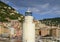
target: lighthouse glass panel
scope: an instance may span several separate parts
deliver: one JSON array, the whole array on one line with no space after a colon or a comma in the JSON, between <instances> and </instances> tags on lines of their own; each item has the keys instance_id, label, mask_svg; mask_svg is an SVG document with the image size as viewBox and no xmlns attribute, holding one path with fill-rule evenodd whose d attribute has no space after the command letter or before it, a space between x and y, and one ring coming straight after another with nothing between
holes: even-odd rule
<instances>
[{"instance_id":1,"label":"lighthouse glass panel","mask_svg":"<svg viewBox=\"0 0 60 42\"><path fill-rule=\"evenodd\" d=\"M25 12L25 16L32 16L32 12Z\"/></svg>"}]
</instances>

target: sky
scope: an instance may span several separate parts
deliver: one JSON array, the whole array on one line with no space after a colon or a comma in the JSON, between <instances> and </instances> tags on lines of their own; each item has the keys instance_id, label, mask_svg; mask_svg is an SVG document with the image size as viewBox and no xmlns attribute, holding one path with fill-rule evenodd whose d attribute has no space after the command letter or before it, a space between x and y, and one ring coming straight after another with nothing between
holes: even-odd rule
<instances>
[{"instance_id":1,"label":"sky","mask_svg":"<svg viewBox=\"0 0 60 42\"><path fill-rule=\"evenodd\" d=\"M42 19L51 18L60 17L60 0L0 0L1 1L2 1L11 6L15 9L17 9L15 10L24 15L25 15L25 11L26 12L29 7L30 9L31 10L33 14L32 14L35 18L35 19L39 20Z\"/></svg>"}]
</instances>

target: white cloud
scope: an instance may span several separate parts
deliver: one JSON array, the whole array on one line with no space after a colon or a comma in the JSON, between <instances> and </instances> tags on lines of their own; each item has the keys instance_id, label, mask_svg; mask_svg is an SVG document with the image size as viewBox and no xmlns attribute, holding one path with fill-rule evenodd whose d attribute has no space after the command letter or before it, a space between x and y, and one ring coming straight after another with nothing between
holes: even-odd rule
<instances>
[{"instance_id":1,"label":"white cloud","mask_svg":"<svg viewBox=\"0 0 60 42\"><path fill-rule=\"evenodd\" d=\"M37 13L41 12L40 11L39 9L35 8L30 8L31 11Z\"/></svg>"},{"instance_id":2,"label":"white cloud","mask_svg":"<svg viewBox=\"0 0 60 42\"><path fill-rule=\"evenodd\" d=\"M48 13L53 14L60 14L60 10L59 6L52 6L48 3L45 4L37 5L36 6L36 7L31 8L33 7L30 8L33 13L42 14L42 15L45 14L50 14Z\"/></svg>"},{"instance_id":3,"label":"white cloud","mask_svg":"<svg viewBox=\"0 0 60 42\"><path fill-rule=\"evenodd\" d=\"M48 8L49 7L49 3L47 3L39 6L42 8Z\"/></svg>"},{"instance_id":4,"label":"white cloud","mask_svg":"<svg viewBox=\"0 0 60 42\"><path fill-rule=\"evenodd\" d=\"M60 14L60 7L58 6L52 6L48 3L44 4L37 5L34 7L30 7L30 10L34 13L43 15L46 14ZM13 7L17 10L21 10L29 7Z\"/></svg>"},{"instance_id":5,"label":"white cloud","mask_svg":"<svg viewBox=\"0 0 60 42\"><path fill-rule=\"evenodd\" d=\"M60 10L58 11L59 10L55 11L56 14L60 14Z\"/></svg>"},{"instance_id":6,"label":"white cloud","mask_svg":"<svg viewBox=\"0 0 60 42\"><path fill-rule=\"evenodd\" d=\"M30 7L30 9L33 13L40 14L42 15L51 13L52 14L60 14L60 6L55 6L57 5L53 6L52 6L48 3L44 3L46 4L38 4L32 5L35 7ZM17 10L20 10L21 8L21 10L29 7L18 7L15 5L11 6ZM9 3L9 1L4 0L0 0L7 3ZM12 2L11 4L13 4Z\"/></svg>"},{"instance_id":7,"label":"white cloud","mask_svg":"<svg viewBox=\"0 0 60 42\"><path fill-rule=\"evenodd\" d=\"M5 0L0 0L6 3L9 3L9 1Z\"/></svg>"}]
</instances>

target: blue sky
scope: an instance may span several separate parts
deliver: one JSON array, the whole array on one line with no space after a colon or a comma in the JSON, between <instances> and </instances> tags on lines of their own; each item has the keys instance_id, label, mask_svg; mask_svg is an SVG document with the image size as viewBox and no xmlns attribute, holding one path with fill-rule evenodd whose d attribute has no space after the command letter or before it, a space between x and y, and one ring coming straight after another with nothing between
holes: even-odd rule
<instances>
[{"instance_id":1,"label":"blue sky","mask_svg":"<svg viewBox=\"0 0 60 42\"><path fill-rule=\"evenodd\" d=\"M8 4L14 8L17 10L15 11L17 11L24 15L26 10L27 10L29 7L32 12L34 17L36 17L34 18L38 20L41 19L49 18L60 17L60 0L0 0Z\"/></svg>"}]
</instances>

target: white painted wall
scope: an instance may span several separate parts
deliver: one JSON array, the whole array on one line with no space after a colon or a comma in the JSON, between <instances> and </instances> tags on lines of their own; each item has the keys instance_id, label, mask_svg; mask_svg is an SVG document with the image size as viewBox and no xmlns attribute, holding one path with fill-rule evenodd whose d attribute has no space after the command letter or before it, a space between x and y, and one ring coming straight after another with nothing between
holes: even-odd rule
<instances>
[{"instance_id":1,"label":"white painted wall","mask_svg":"<svg viewBox=\"0 0 60 42\"><path fill-rule=\"evenodd\" d=\"M33 17L31 16L25 16L25 20L23 24L23 42L35 42L35 24L33 22Z\"/></svg>"}]
</instances>

